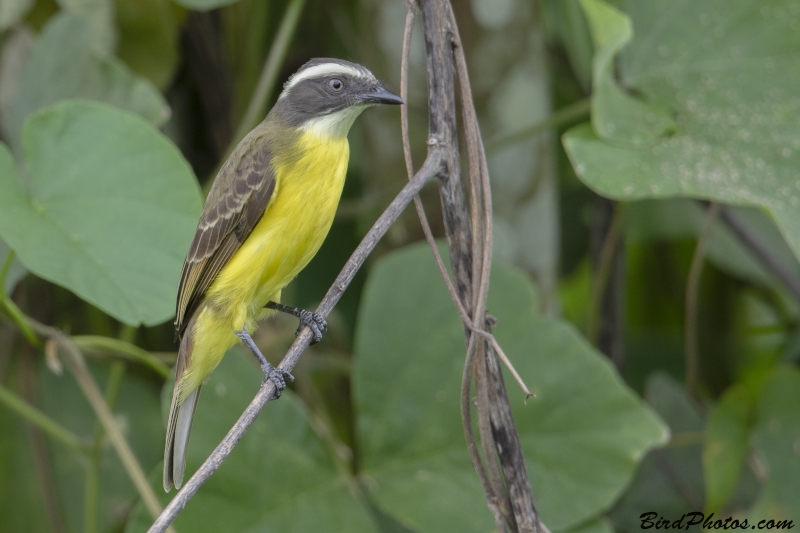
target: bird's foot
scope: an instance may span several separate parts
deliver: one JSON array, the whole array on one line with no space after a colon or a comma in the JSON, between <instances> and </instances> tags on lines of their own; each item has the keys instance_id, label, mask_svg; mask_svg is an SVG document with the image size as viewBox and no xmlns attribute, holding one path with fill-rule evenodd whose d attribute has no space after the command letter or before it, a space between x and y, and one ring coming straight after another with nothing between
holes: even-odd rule
<instances>
[{"instance_id":1,"label":"bird's foot","mask_svg":"<svg viewBox=\"0 0 800 533\"><path fill-rule=\"evenodd\" d=\"M323 317L315 313L305 310L300 310L299 318L300 322L299 326L295 334L295 336L299 335L303 328L307 326L311 329L313 337L310 344L317 344L322 338L323 333L327 330L327 322Z\"/></svg>"},{"instance_id":2,"label":"bird's foot","mask_svg":"<svg viewBox=\"0 0 800 533\"><path fill-rule=\"evenodd\" d=\"M256 345L246 328L244 328L240 331L235 333L251 351L258 360L261 368L264 373L265 377L262 384L267 381L271 381L275 385L276 389L274 396L275 399L279 398L286 386L286 381L294 382L294 378L289 372L272 366L265 358Z\"/></svg>"},{"instance_id":3,"label":"bird's foot","mask_svg":"<svg viewBox=\"0 0 800 533\"><path fill-rule=\"evenodd\" d=\"M280 398L284 389L286 388L286 381L293 382L295 378L287 371L274 367L268 363L265 365L262 364L261 368L265 375L263 383L270 380L276 387L276 391L274 395L274 399Z\"/></svg>"},{"instance_id":4,"label":"bird's foot","mask_svg":"<svg viewBox=\"0 0 800 533\"><path fill-rule=\"evenodd\" d=\"M268 308L291 314L299 318L300 323L295 335L299 335L303 328L307 326L311 329L313 337L310 344L315 344L321 341L322 335L327 329L327 322L322 316L316 313L309 311L288 306L271 301L265 306Z\"/></svg>"}]
</instances>

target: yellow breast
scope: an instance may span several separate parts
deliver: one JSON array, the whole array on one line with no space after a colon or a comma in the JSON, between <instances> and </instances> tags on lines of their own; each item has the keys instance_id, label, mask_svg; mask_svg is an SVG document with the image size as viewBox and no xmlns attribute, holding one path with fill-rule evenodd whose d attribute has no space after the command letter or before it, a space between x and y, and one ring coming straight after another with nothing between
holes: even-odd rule
<instances>
[{"instance_id":1,"label":"yellow breast","mask_svg":"<svg viewBox=\"0 0 800 533\"><path fill-rule=\"evenodd\" d=\"M346 137L334 138L320 137L309 131L299 138L293 152L301 156L275 161L276 186L270 206L251 234L221 272L206 294L218 311L228 312L233 330L238 330L259 314L264 305L298 274L318 251L332 224L342 191L349 157L349 145Z\"/></svg>"}]
</instances>

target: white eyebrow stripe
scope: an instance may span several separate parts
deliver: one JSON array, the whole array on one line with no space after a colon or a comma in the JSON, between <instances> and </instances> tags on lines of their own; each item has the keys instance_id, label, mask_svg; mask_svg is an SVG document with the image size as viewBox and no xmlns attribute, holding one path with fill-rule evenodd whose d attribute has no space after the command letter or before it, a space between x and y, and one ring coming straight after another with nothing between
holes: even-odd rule
<instances>
[{"instance_id":1,"label":"white eyebrow stripe","mask_svg":"<svg viewBox=\"0 0 800 533\"><path fill-rule=\"evenodd\" d=\"M296 74L289 79L284 86L284 90L282 94L286 94L293 86L306 79L324 76L331 74L345 74L360 78L368 78L368 75L358 69L337 63L323 63L325 64L316 65Z\"/></svg>"}]
</instances>

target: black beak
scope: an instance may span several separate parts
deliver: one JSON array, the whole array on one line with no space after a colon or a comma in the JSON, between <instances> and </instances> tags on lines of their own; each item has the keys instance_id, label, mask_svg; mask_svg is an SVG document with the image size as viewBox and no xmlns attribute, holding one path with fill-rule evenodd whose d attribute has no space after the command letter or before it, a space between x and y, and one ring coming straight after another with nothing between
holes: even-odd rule
<instances>
[{"instance_id":1,"label":"black beak","mask_svg":"<svg viewBox=\"0 0 800 533\"><path fill-rule=\"evenodd\" d=\"M361 98L362 102L366 104L379 104L398 105L405 104L405 101L397 95L380 86L370 92L362 93Z\"/></svg>"}]
</instances>

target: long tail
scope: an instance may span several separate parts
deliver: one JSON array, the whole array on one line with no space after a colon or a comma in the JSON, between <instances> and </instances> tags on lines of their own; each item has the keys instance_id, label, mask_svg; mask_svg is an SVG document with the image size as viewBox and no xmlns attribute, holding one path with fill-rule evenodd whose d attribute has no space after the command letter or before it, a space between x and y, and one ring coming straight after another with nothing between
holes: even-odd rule
<instances>
[{"instance_id":1,"label":"long tail","mask_svg":"<svg viewBox=\"0 0 800 533\"><path fill-rule=\"evenodd\" d=\"M191 392L183 402L179 403L179 384L184 373L191 361L194 341L192 332L195 320L194 315L187 325L182 338L177 359L175 382L170 410L164 456L163 484L165 491L169 492L174 484L176 489L180 489L184 477L186 454L192 423L200 391L200 387Z\"/></svg>"}]
</instances>

